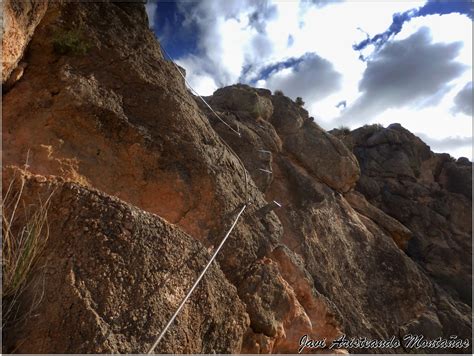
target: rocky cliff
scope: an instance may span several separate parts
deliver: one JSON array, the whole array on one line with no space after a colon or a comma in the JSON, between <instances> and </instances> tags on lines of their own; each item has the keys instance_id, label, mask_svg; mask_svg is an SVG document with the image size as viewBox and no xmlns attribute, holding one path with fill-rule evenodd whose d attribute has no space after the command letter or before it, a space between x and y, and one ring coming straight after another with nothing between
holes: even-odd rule
<instances>
[{"instance_id":1,"label":"rocky cliff","mask_svg":"<svg viewBox=\"0 0 474 356\"><path fill-rule=\"evenodd\" d=\"M239 84L220 89L207 99L226 125L188 91L174 64L164 59L158 43L149 28L143 3L101 2L50 2L44 9L16 11L19 1L5 2L5 13L17 20L4 23L4 43L18 43L10 33L21 33L21 49L3 64L12 73L15 63L25 63L23 73L9 84L3 96L3 194L16 190L21 206L32 209L50 196L48 211L48 239L29 274L23 293L3 298L19 314L7 320L3 332L3 352L74 353L146 352L224 235L243 204L250 203L215 262L155 352L297 353L302 335L330 342L342 336L384 339L419 333L430 339L451 337L471 340L471 227L470 162L433 154L421 141L399 126L328 133L315 124L304 109L285 96ZM404 347L363 349L342 345L331 350L304 349L308 352L385 352L398 353L418 351ZM21 230L28 222L28 210L17 209L12 229ZM23 3L23 9L37 9L38 0ZM469 353L470 347L448 351ZM237 136L227 125L241 133Z\"/></svg>"},{"instance_id":2,"label":"rocky cliff","mask_svg":"<svg viewBox=\"0 0 474 356\"><path fill-rule=\"evenodd\" d=\"M352 132L343 138L353 150L361 165L362 176L355 187L368 201L399 221L412 231L410 237L405 246L405 251L440 285L466 304L471 305L472 294L471 287L471 245L472 163L465 158L454 159L447 154L434 154L425 143L398 124L393 124L386 128L375 125L363 127Z\"/></svg>"}]
</instances>

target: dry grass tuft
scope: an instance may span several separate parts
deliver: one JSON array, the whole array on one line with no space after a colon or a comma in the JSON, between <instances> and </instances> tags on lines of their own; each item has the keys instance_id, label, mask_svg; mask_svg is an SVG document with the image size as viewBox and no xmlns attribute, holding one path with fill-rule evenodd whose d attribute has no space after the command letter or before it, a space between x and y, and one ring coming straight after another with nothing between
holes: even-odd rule
<instances>
[{"instance_id":1,"label":"dry grass tuft","mask_svg":"<svg viewBox=\"0 0 474 356\"><path fill-rule=\"evenodd\" d=\"M44 202L39 196L36 203L27 206L22 199L25 185L25 178L21 175L19 184L17 188L15 176L11 181L2 202L2 260L1 258L3 276L2 280L3 320L2 327L6 322L14 323L31 313L41 299L43 293L36 293L32 303L28 307L27 311L19 307L18 300L31 283L30 277L33 270L37 265L38 258L45 246L49 236L48 215L47 215L53 191Z\"/></svg>"}]
</instances>

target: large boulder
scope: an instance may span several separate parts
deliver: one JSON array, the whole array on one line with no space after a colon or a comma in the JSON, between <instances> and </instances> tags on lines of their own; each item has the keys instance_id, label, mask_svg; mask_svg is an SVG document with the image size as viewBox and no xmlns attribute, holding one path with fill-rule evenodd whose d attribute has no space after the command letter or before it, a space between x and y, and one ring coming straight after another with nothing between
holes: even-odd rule
<instances>
[{"instance_id":1,"label":"large boulder","mask_svg":"<svg viewBox=\"0 0 474 356\"><path fill-rule=\"evenodd\" d=\"M209 113L209 119L214 126L227 142L231 142L233 148L244 161L247 168L260 188L266 189L271 180L272 153L281 152L294 156L316 179L341 192L349 191L356 183L360 174L358 163L355 157L340 140L322 129L308 117L308 112L289 98L281 94L270 95L268 90L260 89L255 89L241 84L218 89L209 99L210 103L235 127L239 126L241 131L241 137L232 134L227 127L218 122L213 115L204 105L200 104L201 108ZM262 101L267 103L273 109L265 111L271 116L264 116L265 121L252 120L256 107L260 107ZM233 110L234 115L227 115L226 110ZM271 151L266 153L261 151Z\"/></svg>"},{"instance_id":2,"label":"large boulder","mask_svg":"<svg viewBox=\"0 0 474 356\"><path fill-rule=\"evenodd\" d=\"M385 177L407 177L416 178L420 176L420 169L422 162L430 158L430 149L425 143L398 124L393 124L386 128L381 127L377 125L367 125L351 132L355 153L363 171L369 171Z\"/></svg>"},{"instance_id":3,"label":"large boulder","mask_svg":"<svg viewBox=\"0 0 474 356\"><path fill-rule=\"evenodd\" d=\"M459 158L456 162L450 161L446 162L442 167L439 177L439 183L446 189L451 192L460 194L464 195L467 199L472 199L472 163L465 158Z\"/></svg>"},{"instance_id":4,"label":"large boulder","mask_svg":"<svg viewBox=\"0 0 474 356\"><path fill-rule=\"evenodd\" d=\"M271 92L262 90L258 92L254 89L246 85L240 84L227 87L216 90L211 97L208 98L210 105L224 110L228 110L232 112L246 112L255 118L261 118L264 120L268 120L271 116L273 112L273 107L271 99L269 97Z\"/></svg>"},{"instance_id":5,"label":"large boulder","mask_svg":"<svg viewBox=\"0 0 474 356\"><path fill-rule=\"evenodd\" d=\"M271 120L272 125L276 128L281 135L285 135L294 133L298 132L303 125L304 121L308 118L308 113L302 108L298 106L289 98L278 93L272 96L272 102L274 107L274 111Z\"/></svg>"},{"instance_id":6,"label":"large boulder","mask_svg":"<svg viewBox=\"0 0 474 356\"><path fill-rule=\"evenodd\" d=\"M204 246L178 228L155 215L142 211L108 195L71 183L49 180L42 176L6 172L11 192L20 192L20 206L29 206L29 211L40 207L39 202L51 199L47 209L48 241L35 265L40 266L31 277L27 291L12 299L20 313L14 317L27 319L27 323L17 322L3 330L3 352L36 353L145 353L155 340L209 259L211 254ZM243 336L248 326L248 316L234 286L229 283L218 266L213 264L155 352L168 353L176 352L183 353L235 353L240 351ZM27 225L32 216L20 208L15 214L16 231ZM12 213L13 204L7 213Z\"/></svg>"}]
</instances>

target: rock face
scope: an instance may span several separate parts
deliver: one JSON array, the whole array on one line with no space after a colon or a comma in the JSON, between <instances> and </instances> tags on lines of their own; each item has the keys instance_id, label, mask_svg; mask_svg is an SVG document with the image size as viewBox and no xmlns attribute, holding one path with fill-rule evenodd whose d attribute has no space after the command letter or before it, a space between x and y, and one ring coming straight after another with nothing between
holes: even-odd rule
<instances>
[{"instance_id":1,"label":"rock face","mask_svg":"<svg viewBox=\"0 0 474 356\"><path fill-rule=\"evenodd\" d=\"M412 236L412 232L407 228L395 219L386 214L382 211L369 203L367 201L363 195L357 192L350 192L344 195L346 199L355 210L373 221L387 233L402 250L406 250L408 242Z\"/></svg>"},{"instance_id":2,"label":"rock face","mask_svg":"<svg viewBox=\"0 0 474 356\"><path fill-rule=\"evenodd\" d=\"M317 179L338 191L345 192L354 186L360 174L359 165L354 155L337 139L323 130L308 117L308 112L284 95L271 95L270 91L263 89L254 89L245 85L236 85L217 90L213 96L208 98L211 106L219 108L223 113L229 115L229 120L240 122L244 118L246 123L253 121L252 126L242 125L244 137L250 136L249 146L235 148L247 165L252 167L249 171L257 182L262 181L258 177L262 175L252 163L254 153L242 151L250 146L254 151L271 149L285 152L286 156L291 156ZM266 155L267 162L260 162L262 168L268 170L271 156ZM264 161L266 152L260 152ZM218 119L210 117L216 124ZM205 111L205 106L198 102ZM261 183L260 188L265 187Z\"/></svg>"},{"instance_id":3,"label":"rock face","mask_svg":"<svg viewBox=\"0 0 474 356\"><path fill-rule=\"evenodd\" d=\"M83 6L71 3L63 5L51 4L28 49L28 67L22 80L15 85L12 93L4 97L4 143L7 148L4 153L4 163L29 160L30 168L37 173L59 175L84 185L94 187L164 217L172 223L178 223L195 236L202 237L209 233L211 220L220 211L213 190L213 181L221 178L208 163L217 161L217 157L230 160L230 165L238 165L235 160L224 155L222 145L203 120L194 116L199 114L172 64L163 60L159 47L152 33L146 29L146 12L138 6L106 2ZM90 48L86 55L74 54L60 55L54 49L54 37L56 33L80 37ZM133 23L142 25L123 38L123 26L134 27ZM102 11L109 11L111 21L103 22ZM175 140L177 132L185 134L184 143ZM240 177L224 177L231 181ZM31 119L32 109L36 115Z\"/></svg>"},{"instance_id":4,"label":"rock face","mask_svg":"<svg viewBox=\"0 0 474 356\"><path fill-rule=\"evenodd\" d=\"M404 250L427 271L430 277L457 299L471 306L471 289L472 271L471 260L472 242L471 238L472 230L471 206L472 202L471 190L472 186L472 165L465 157L456 161L446 154L434 154L421 140L398 124L393 124L388 127L368 126L352 131L348 139L361 165L362 176L356 187L371 203L406 226L413 234Z\"/></svg>"},{"instance_id":5,"label":"rock face","mask_svg":"<svg viewBox=\"0 0 474 356\"><path fill-rule=\"evenodd\" d=\"M175 310L176 304L186 293L209 258L208 250L193 238L157 216L140 210L105 194L66 182L49 182L42 176L21 176L16 172L16 185L22 179L26 180L21 203L33 207L40 198L44 200L52 193L51 206L48 212L49 239L38 265L46 267L37 271L34 279L44 296L27 323L21 323L4 334L4 349L22 353L145 353ZM217 266L213 266L183 311L180 323L173 326L166 341L159 345L161 352L195 353L202 352L234 353L240 351L243 333L248 327L248 317L234 287L230 284ZM28 310L28 304L35 288L23 297L21 310ZM21 215L16 217L21 221L25 218Z\"/></svg>"},{"instance_id":6,"label":"rock face","mask_svg":"<svg viewBox=\"0 0 474 356\"><path fill-rule=\"evenodd\" d=\"M41 20L45 13L47 8L47 1L35 0L4 0L2 3L3 16L2 27L2 85L8 80L12 72L17 66L24 53L25 49L29 42L33 34L36 27Z\"/></svg>"},{"instance_id":7,"label":"rock face","mask_svg":"<svg viewBox=\"0 0 474 356\"><path fill-rule=\"evenodd\" d=\"M456 330L456 335L463 335L466 339L471 328L467 312L470 308L449 291L439 288L410 258L404 251L412 249L413 231L397 220L397 214L389 215L376 205L371 205L361 193L350 191L343 196L337 192L337 187L350 186L358 174L359 164L347 164L353 157L337 138L319 128L305 116L304 111L289 99L279 95L271 96L268 92L246 87L257 95L269 96L273 102L286 102L283 113L279 111L280 104L274 105L271 118L257 117L241 111L236 114L239 103L234 101L233 114L226 114L227 106L219 107L224 90L233 98L232 91L242 90L242 85L219 89L219 100L210 99L225 117L229 125L240 126L241 137L234 135L209 112L208 116L215 128L242 158L254 180L258 182L262 173L254 168L259 165L269 169L272 173L266 184L259 185L268 201L275 200L283 203L284 208L275 211L283 225L282 243L302 258L306 270L314 281L316 289L333 303L340 317L342 330L350 336L363 335L383 339L393 335L402 335L413 331L412 325L419 325L427 314L434 317L431 324L425 324L425 331L438 330L435 334L448 336ZM334 143L324 149L312 149L313 145L301 145L299 150L292 154L288 145L288 137L295 137L302 141L311 135L305 132L315 133L316 141ZM332 183L325 180L323 175L315 173L311 164L306 164L302 157L306 157L314 162L320 161L332 164ZM400 159L392 159L392 164L407 174L423 160L411 161L400 154ZM462 316L453 323L446 321L446 305L452 306L451 315ZM432 155L425 145L418 140L421 147L408 149L427 155ZM396 169L388 165L379 170L386 173L384 180ZM469 260L459 261L467 271L470 267ZM260 149L270 150L262 160ZM336 167L342 167L355 174L348 174ZM367 162L359 157L362 167ZM414 135L405 132L413 141ZM402 350L378 350L385 352ZM284 124L285 117L290 123ZM447 324L441 326L442 320ZM440 325L437 330L434 325Z\"/></svg>"},{"instance_id":8,"label":"rock face","mask_svg":"<svg viewBox=\"0 0 474 356\"><path fill-rule=\"evenodd\" d=\"M213 250L218 245L244 203L250 202L206 278L155 352L177 352L296 353L302 336L331 341L342 336L387 339L418 331L434 338L453 335L471 340L471 308L455 293L433 277L411 253L418 231L373 199L382 193L380 182L366 184L373 195L362 190L366 162L336 137L314 124L306 111L287 97L242 85L223 88L207 99L226 123L241 133L239 137L188 92L173 63L164 60L158 43L149 29L143 4L103 2L97 3L50 3L32 38L24 58L29 63L22 77L3 98L3 165L29 169L26 203L56 188L49 215L52 235L37 266L46 266L44 297L33 317L4 329L4 351L27 352L145 352ZM432 200L441 207L460 203L455 199L466 188L458 182L468 178L465 161L455 166L441 166L437 178L451 200ZM417 166L399 153L387 175L398 171L415 180ZM342 349L337 352L410 352L402 347L395 349ZM463 216L451 217L449 229L465 233ZM421 165L432 154L420 145L415 152ZM74 38L72 46L53 41L54 33ZM36 267L30 287L42 279L42 268ZM34 290L28 289L16 303L28 303ZM465 271L471 265L461 258L453 265ZM12 180L5 168L4 187ZM272 212L273 200L283 205ZM310 352L335 350L305 349ZM420 176L427 170L420 165Z\"/></svg>"}]
</instances>

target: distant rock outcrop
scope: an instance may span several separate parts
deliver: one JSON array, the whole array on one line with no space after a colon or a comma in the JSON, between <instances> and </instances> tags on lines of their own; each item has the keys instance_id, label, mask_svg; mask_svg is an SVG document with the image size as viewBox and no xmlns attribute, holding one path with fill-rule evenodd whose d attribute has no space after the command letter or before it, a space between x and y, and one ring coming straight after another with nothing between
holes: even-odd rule
<instances>
[{"instance_id":1,"label":"distant rock outcrop","mask_svg":"<svg viewBox=\"0 0 474 356\"><path fill-rule=\"evenodd\" d=\"M308 118L307 112L287 97L242 85L221 88L209 99L228 124L240 128L241 138L234 134L208 111L208 117L216 130L243 160L254 181L265 194L267 201L276 200L283 203L284 208L275 210L283 226L282 243L302 258L306 270L314 281L316 290L326 297L334 306L344 332L352 336L363 335L381 339L416 332L438 336L462 335L466 339L471 329L469 317L470 304L448 289L439 288L437 279L430 280L423 269L416 265L409 256L418 231L403 223L393 211L387 212L377 204L365 200L374 198L360 187L368 178L363 175L355 187L367 197L356 191L349 191L359 177L359 164L349 150L338 138L320 128ZM426 158L434 156L423 142L407 131L394 125L401 133L390 131L373 136L367 146L371 148L380 145L387 156L380 160L383 166L360 155L357 137L369 139L363 130L382 131L376 126L353 131L353 136L341 137L358 157L362 171L366 173L366 166L375 167L381 178L374 185L379 189L393 180L413 179L425 169L423 163ZM257 116L245 111L236 99L243 90L256 103L256 95L270 98L273 105L272 116ZM465 274L452 276L460 279L469 277L470 263L466 257L470 254L470 239L466 233L463 241L466 245L463 254L451 261L437 261L439 270L461 265ZM386 144L394 141L408 151L398 152ZM458 219L466 215L467 211L458 210ZM408 350L377 350L387 352L404 352ZM410 209L416 209L416 205L406 201ZM451 225L454 229L461 221L453 221ZM403 145L404 140L409 140L413 146ZM459 204L469 203L464 196ZM289 351L275 347L271 351ZM292 145L293 141L301 142L297 147ZM471 284L465 280L466 291ZM452 235L446 235L445 239L450 240ZM249 350L259 352L258 347ZM442 199L437 205L446 203Z\"/></svg>"},{"instance_id":2,"label":"distant rock outcrop","mask_svg":"<svg viewBox=\"0 0 474 356\"><path fill-rule=\"evenodd\" d=\"M471 191L472 187L472 164L466 157L456 160L445 154L434 154L429 147L413 134L398 124L393 124L385 128L375 125L362 127L344 135L336 131L347 143L352 148L360 163L362 175L355 188L364 195L368 201L409 228L413 235L408 241L405 250L428 274L437 283L462 302L471 305L471 294L472 268L471 263L472 241Z\"/></svg>"},{"instance_id":3,"label":"distant rock outcrop","mask_svg":"<svg viewBox=\"0 0 474 356\"><path fill-rule=\"evenodd\" d=\"M26 168L27 185L20 206L29 206L56 187L49 211L50 237L26 291L15 302L26 306L31 300L32 288L44 279L44 295L34 315L3 329L3 352L81 353L146 351L170 316L245 202L249 204L211 269L196 292L155 351L170 353L230 352L255 353L297 352L302 335L328 341L323 352L436 352L440 350L380 349L328 349L331 341L342 336L387 339L420 332L428 337L471 339L471 307L467 299L470 286L470 196L467 188L470 166L464 159L453 163L447 156L433 155L427 146L401 127L360 129L349 134L352 145L317 126L302 107L285 96L241 85L222 88L207 99L223 120L241 134L230 131L199 99L190 94L173 63L164 60L159 45L149 27L142 3L106 2L50 2L27 47L28 68L3 98L3 186L6 190L17 167ZM73 37L72 43L53 44L55 34ZM16 227L25 223L19 215ZM447 350L470 352L470 348Z\"/></svg>"}]
</instances>

